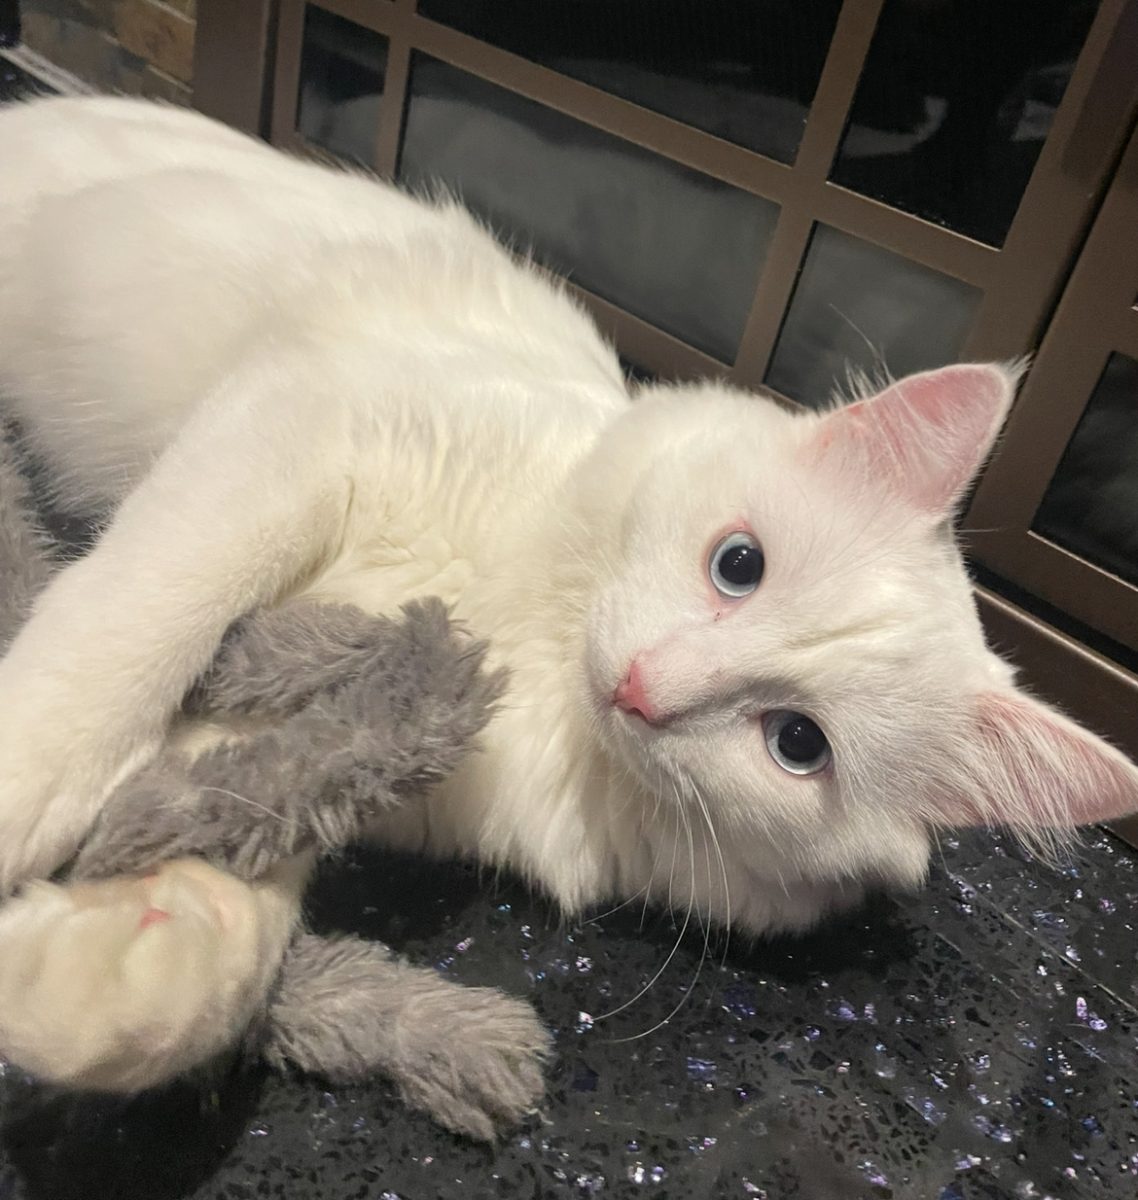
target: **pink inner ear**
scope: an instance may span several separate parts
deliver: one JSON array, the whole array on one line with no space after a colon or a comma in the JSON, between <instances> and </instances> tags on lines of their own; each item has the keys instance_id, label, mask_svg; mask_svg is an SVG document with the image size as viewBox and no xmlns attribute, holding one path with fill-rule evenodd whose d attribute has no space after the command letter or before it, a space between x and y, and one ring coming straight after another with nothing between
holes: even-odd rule
<instances>
[{"instance_id":1,"label":"pink inner ear","mask_svg":"<svg viewBox=\"0 0 1138 1200\"><path fill-rule=\"evenodd\" d=\"M1001 426L1014 393L1015 377L1001 367L986 365L958 365L907 377L875 396L860 400L825 417L816 436L816 448L829 454L837 452L869 478L885 480L891 489L922 510L941 515L949 510L962 493L985 458Z\"/></svg>"},{"instance_id":2,"label":"pink inner ear","mask_svg":"<svg viewBox=\"0 0 1138 1200\"><path fill-rule=\"evenodd\" d=\"M1114 819L1138 810L1138 768L1114 748L1044 704L1018 692L982 694L977 701L978 757L971 773L978 783L976 797L961 796L955 818L970 823L1005 823L1032 827L1070 827Z\"/></svg>"}]
</instances>

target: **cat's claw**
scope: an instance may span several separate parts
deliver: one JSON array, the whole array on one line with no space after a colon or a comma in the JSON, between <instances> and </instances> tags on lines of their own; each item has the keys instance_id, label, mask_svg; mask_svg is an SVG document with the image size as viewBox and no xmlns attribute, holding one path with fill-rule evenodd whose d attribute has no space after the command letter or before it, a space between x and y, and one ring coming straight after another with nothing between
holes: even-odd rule
<instances>
[{"instance_id":1,"label":"cat's claw","mask_svg":"<svg viewBox=\"0 0 1138 1200\"><path fill-rule=\"evenodd\" d=\"M165 1082L230 1047L263 1000L265 967L257 961L262 933L253 889L199 861L181 860L164 865L155 875L67 885L36 883L0 909L0 1054L44 1082L75 1089L132 1093Z\"/></svg>"}]
</instances>

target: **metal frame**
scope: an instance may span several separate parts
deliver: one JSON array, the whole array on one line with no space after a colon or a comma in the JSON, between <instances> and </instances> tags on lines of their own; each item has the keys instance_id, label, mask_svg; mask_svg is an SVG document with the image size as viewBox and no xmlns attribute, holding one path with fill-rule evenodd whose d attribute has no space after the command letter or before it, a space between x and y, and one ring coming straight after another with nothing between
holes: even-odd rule
<instances>
[{"instance_id":1,"label":"metal frame","mask_svg":"<svg viewBox=\"0 0 1138 1200\"><path fill-rule=\"evenodd\" d=\"M972 556L994 571L1131 650L1138 651L1138 588L1032 531L1036 511L1112 351L1138 358L1138 238L1138 129L1131 140L1043 342L1006 431L1003 443L977 490L966 519Z\"/></svg>"},{"instance_id":2,"label":"metal frame","mask_svg":"<svg viewBox=\"0 0 1138 1200\"><path fill-rule=\"evenodd\" d=\"M884 0L847 0L841 11L794 165L782 164L417 15L415 0L319 0L320 6L389 38L388 67L374 162L380 174L395 174L411 53L418 50L580 120L778 204L781 212L757 285L735 362L724 364L610 304L582 292L583 297L628 355L650 370L671 376L725 375L744 387L761 388L815 223L823 222L978 288L983 298L963 356L975 358L1011 358L1031 350L1051 309L1132 118L1137 92L1131 54L1138 13L1136 0L1103 0L1005 243L997 249L834 184L828 178ZM253 90L258 70L215 72L197 81L197 103L211 112L245 103L242 127L256 126L278 145L309 151L294 126L305 0L279 0L271 83L271 114L267 126L236 93ZM224 0L200 0L198 49L203 66L233 39L233 7ZM273 0L251 0L239 10L270 23Z\"/></svg>"},{"instance_id":3,"label":"metal frame","mask_svg":"<svg viewBox=\"0 0 1138 1200\"><path fill-rule=\"evenodd\" d=\"M267 93L275 51L278 0L244 0L238 4L230 0L197 0L193 76L195 108L246 132L260 135L264 133Z\"/></svg>"}]
</instances>

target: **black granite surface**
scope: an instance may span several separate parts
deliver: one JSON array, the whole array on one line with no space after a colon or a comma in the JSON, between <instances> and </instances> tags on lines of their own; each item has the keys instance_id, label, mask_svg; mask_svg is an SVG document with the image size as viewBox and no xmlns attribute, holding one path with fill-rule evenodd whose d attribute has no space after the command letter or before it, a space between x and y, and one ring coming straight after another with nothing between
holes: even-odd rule
<instances>
[{"instance_id":1,"label":"black granite surface","mask_svg":"<svg viewBox=\"0 0 1138 1200\"><path fill-rule=\"evenodd\" d=\"M1005 837L974 833L945 843L929 886L917 895L881 897L812 935L747 946L690 930L663 971L677 934L672 920L636 905L571 926L514 882L480 878L476 869L361 852L326 872L311 903L314 922L374 935L463 982L498 985L532 1000L557 1038L547 1101L539 1115L491 1149L457 1139L403 1108L384 1081L328 1091L317 1082L236 1069L212 1091L185 1086L130 1102L38 1100L16 1079L7 1078L0 1195L5 1200L303 1197L364 1200L482 1197L766 1197L770 1200L1032 1200L1138 1196L1138 856L1106 833L1094 833L1073 860L1054 870L1031 862Z\"/></svg>"}]
</instances>

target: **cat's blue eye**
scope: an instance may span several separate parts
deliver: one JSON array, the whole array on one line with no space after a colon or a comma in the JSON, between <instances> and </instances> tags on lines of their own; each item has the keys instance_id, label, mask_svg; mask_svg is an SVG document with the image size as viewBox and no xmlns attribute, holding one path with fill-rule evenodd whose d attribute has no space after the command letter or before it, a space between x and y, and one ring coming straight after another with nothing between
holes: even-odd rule
<instances>
[{"instance_id":1,"label":"cat's blue eye","mask_svg":"<svg viewBox=\"0 0 1138 1200\"><path fill-rule=\"evenodd\" d=\"M709 560L708 571L712 584L721 595L734 599L742 598L755 590L763 576L765 562L763 552L756 539L747 532L737 531L723 538L715 547Z\"/></svg>"},{"instance_id":2,"label":"cat's blue eye","mask_svg":"<svg viewBox=\"0 0 1138 1200\"><path fill-rule=\"evenodd\" d=\"M831 747L825 734L815 721L804 714L790 710L775 710L765 715L763 722L766 745L773 760L783 769L792 774L807 776L819 773L830 764L832 757Z\"/></svg>"}]
</instances>

